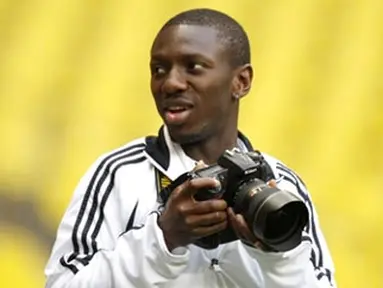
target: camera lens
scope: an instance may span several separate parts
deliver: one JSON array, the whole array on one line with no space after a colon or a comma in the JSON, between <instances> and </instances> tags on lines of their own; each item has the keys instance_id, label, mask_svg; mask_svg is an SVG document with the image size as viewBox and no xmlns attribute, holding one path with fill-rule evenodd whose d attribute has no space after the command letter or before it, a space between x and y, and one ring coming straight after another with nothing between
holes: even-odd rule
<instances>
[{"instance_id":1,"label":"camera lens","mask_svg":"<svg viewBox=\"0 0 383 288\"><path fill-rule=\"evenodd\" d=\"M265 227L264 236L267 239L280 239L280 241L287 239L293 235L295 231L299 230L302 219L300 218L299 209L294 203L287 204L283 207L277 211L271 212L267 215Z\"/></svg>"},{"instance_id":2,"label":"camera lens","mask_svg":"<svg viewBox=\"0 0 383 288\"><path fill-rule=\"evenodd\" d=\"M305 204L294 194L277 188L268 186L261 180L255 179L240 186L236 196L235 211L242 214L258 239L265 244L277 251L287 251L292 249L300 244L302 235L302 231L308 220L308 212Z\"/></svg>"}]
</instances>

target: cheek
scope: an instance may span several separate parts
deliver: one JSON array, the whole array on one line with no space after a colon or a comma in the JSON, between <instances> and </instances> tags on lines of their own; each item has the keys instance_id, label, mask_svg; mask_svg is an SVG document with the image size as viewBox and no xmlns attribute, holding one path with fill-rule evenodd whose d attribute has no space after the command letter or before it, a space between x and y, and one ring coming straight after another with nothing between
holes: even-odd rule
<instances>
[{"instance_id":1,"label":"cheek","mask_svg":"<svg viewBox=\"0 0 383 288\"><path fill-rule=\"evenodd\" d=\"M227 110L232 101L231 95L229 91L230 91L228 86L227 88L227 84L222 84L224 85L216 85L212 87L211 88L208 95L207 96L207 101L210 108L212 112L216 114Z\"/></svg>"},{"instance_id":2,"label":"cheek","mask_svg":"<svg viewBox=\"0 0 383 288\"><path fill-rule=\"evenodd\" d=\"M211 94L206 96L207 97L206 101L202 101L201 106L200 114L196 114L196 122L203 126L216 126L222 124L222 121L226 123L226 119L229 114L228 104L226 102L225 97L221 94Z\"/></svg>"}]
</instances>

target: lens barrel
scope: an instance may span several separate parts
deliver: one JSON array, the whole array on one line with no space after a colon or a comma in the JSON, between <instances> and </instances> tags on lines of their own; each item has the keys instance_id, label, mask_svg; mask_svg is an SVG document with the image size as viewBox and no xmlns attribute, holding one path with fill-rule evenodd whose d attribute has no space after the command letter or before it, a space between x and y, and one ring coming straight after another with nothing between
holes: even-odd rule
<instances>
[{"instance_id":1,"label":"lens barrel","mask_svg":"<svg viewBox=\"0 0 383 288\"><path fill-rule=\"evenodd\" d=\"M306 206L302 200L294 194L288 191L282 190L275 187L271 187L264 182L258 179L254 179L239 186L235 198L234 212L243 214L246 221L256 237L267 246L276 251L287 251L293 249L301 243L302 237L302 230L307 225L308 219L308 211Z\"/></svg>"}]
</instances>

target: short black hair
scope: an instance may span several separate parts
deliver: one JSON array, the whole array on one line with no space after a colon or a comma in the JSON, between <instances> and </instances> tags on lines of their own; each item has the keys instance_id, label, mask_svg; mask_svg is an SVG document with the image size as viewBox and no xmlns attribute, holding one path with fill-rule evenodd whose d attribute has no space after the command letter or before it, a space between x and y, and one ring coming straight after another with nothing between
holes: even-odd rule
<instances>
[{"instance_id":1,"label":"short black hair","mask_svg":"<svg viewBox=\"0 0 383 288\"><path fill-rule=\"evenodd\" d=\"M250 63L250 46L248 37L242 26L234 19L225 13L213 9L205 8L199 8L197 9L193 9L182 12L174 16L164 24L160 31L172 25L195 25L215 28L218 32L218 36L225 46L229 54L231 64L235 67Z\"/></svg>"}]
</instances>

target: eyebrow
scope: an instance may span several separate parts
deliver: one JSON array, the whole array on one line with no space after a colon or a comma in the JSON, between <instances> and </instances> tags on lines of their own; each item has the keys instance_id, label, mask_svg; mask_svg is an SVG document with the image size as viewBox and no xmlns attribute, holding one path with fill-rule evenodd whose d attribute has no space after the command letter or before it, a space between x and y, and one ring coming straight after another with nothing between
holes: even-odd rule
<instances>
[{"instance_id":1,"label":"eyebrow","mask_svg":"<svg viewBox=\"0 0 383 288\"><path fill-rule=\"evenodd\" d=\"M214 62L211 57L207 57L200 53L183 53L185 54L178 55L177 59L186 60L194 59L209 63L210 64L214 64ZM150 60L152 62L169 62L169 59L165 55L161 53L156 53L158 54L152 54Z\"/></svg>"}]
</instances>

